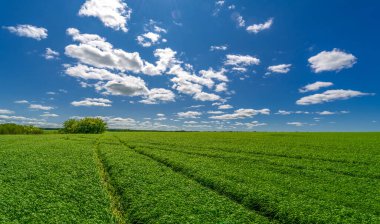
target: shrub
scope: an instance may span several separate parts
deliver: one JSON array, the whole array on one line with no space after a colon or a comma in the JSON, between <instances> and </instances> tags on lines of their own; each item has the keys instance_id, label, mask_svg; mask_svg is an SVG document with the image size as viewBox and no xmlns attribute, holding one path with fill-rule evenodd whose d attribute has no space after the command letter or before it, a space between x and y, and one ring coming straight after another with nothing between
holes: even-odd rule
<instances>
[{"instance_id":1,"label":"shrub","mask_svg":"<svg viewBox=\"0 0 380 224\"><path fill-rule=\"evenodd\" d=\"M5 124L0 124L0 134L42 134L43 132L43 130L37 127L36 127L29 125L19 125L12 123L7 123Z\"/></svg>"},{"instance_id":2,"label":"shrub","mask_svg":"<svg viewBox=\"0 0 380 224\"><path fill-rule=\"evenodd\" d=\"M84 118L79 120L74 119L70 119L64 122L63 127L64 128L59 131L62 133L74 134L78 133L89 134L98 134L102 133L107 130L107 125L102 119L98 118Z\"/></svg>"}]
</instances>

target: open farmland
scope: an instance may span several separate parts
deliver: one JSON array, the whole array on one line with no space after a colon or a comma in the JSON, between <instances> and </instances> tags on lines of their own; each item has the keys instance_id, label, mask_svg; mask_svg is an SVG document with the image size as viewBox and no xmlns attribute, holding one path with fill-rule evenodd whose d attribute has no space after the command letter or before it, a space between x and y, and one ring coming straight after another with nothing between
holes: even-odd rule
<instances>
[{"instance_id":1,"label":"open farmland","mask_svg":"<svg viewBox=\"0 0 380 224\"><path fill-rule=\"evenodd\" d=\"M100 135L74 135L0 136L0 223L380 223L380 133L201 133L135 132L108 133Z\"/></svg>"}]
</instances>

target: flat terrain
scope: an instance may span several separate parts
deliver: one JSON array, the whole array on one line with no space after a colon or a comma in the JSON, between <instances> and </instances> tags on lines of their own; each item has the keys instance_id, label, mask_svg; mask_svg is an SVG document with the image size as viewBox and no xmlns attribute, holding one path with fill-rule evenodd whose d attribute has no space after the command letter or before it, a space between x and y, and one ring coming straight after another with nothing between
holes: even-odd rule
<instances>
[{"instance_id":1,"label":"flat terrain","mask_svg":"<svg viewBox=\"0 0 380 224\"><path fill-rule=\"evenodd\" d=\"M216 133L110 132L102 135L61 135L55 134L32 136L0 136L0 223L380 223L380 133Z\"/></svg>"}]
</instances>

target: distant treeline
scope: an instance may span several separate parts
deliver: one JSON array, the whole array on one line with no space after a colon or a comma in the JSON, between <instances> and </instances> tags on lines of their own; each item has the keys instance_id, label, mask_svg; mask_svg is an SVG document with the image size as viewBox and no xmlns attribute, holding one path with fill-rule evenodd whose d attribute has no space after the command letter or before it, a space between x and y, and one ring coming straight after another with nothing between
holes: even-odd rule
<instances>
[{"instance_id":1,"label":"distant treeline","mask_svg":"<svg viewBox=\"0 0 380 224\"><path fill-rule=\"evenodd\" d=\"M43 132L44 131L40 128L29 125L19 125L11 123L8 123L4 124L0 124L0 134L42 134Z\"/></svg>"}]
</instances>

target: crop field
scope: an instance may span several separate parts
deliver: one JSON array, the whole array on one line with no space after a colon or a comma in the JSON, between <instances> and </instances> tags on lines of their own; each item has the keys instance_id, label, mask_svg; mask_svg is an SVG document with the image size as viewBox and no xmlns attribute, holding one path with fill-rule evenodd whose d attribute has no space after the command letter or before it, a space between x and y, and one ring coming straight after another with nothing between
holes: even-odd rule
<instances>
[{"instance_id":1,"label":"crop field","mask_svg":"<svg viewBox=\"0 0 380 224\"><path fill-rule=\"evenodd\" d=\"M100 135L77 135L54 134L34 136L0 136L0 223L380 223L380 133L216 133L194 132L110 132Z\"/></svg>"}]
</instances>

